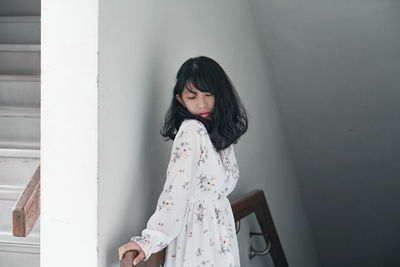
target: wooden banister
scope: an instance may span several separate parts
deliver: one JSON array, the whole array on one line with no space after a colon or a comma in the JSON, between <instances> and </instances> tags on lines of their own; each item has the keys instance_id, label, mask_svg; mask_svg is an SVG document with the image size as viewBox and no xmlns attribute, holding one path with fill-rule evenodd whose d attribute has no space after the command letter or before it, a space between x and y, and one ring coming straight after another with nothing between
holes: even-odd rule
<instances>
[{"instance_id":1,"label":"wooden banister","mask_svg":"<svg viewBox=\"0 0 400 267\"><path fill-rule=\"evenodd\" d=\"M233 212L235 221L238 221L254 212L263 234L266 243L271 243L271 247L269 251L275 267L287 267L288 265L287 260L285 255L277 232L265 197L263 190L253 190L235 201L231 202Z\"/></svg>"},{"instance_id":2,"label":"wooden banister","mask_svg":"<svg viewBox=\"0 0 400 267\"><path fill-rule=\"evenodd\" d=\"M231 205L235 221L239 221L243 218L255 212L256 217L264 237L266 243L270 242L271 246L269 252L274 263L275 267L288 267L288 265L280 240L273 222L272 218L263 190L255 190L246 194L237 200L232 202ZM164 256L166 248L157 253L151 255L149 259L145 262L142 261L135 266L139 267L158 267L163 266L164 260ZM136 256L138 252L136 251L129 251L125 253L124 257L120 262L120 267L132 267L133 260Z\"/></svg>"},{"instance_id":3,"label":"wooden banister","mask_svg":"<svg viewBox=\"0 0 400 267\"><path fill-rule=\"evenodd\" d=\"M13 223L13 236L24 237L28 236L35 224L37 220L40 215L40 162L34 174L23 192L20 196L12 211Z\"/></svg>"}]
</instances>

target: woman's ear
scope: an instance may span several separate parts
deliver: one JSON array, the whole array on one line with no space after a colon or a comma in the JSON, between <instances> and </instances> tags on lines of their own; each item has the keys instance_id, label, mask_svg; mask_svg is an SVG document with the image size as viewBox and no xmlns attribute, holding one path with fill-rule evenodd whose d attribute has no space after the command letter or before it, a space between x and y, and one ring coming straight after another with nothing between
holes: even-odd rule
<instances>
[{"instance_id":1,"label":"woman's ear","mask_svg":"<svg viewBox=\"0 0 400 267\"><path fill-rule=\"evenodd\" d=\"M183 101L179 95L180 94L176 94L176 98L185 108L185 106Z\"/></svg>"}]
</instances>

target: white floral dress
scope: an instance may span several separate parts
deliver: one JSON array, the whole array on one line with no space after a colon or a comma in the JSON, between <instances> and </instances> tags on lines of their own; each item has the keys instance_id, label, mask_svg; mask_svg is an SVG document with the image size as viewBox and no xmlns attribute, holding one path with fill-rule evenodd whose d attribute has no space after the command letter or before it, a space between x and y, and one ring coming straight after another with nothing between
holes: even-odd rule
<instances>
[{"instance_id":1,"label":"white floral dress","mask_svg":"<svg viewBox=\"0 0 400 267\"><path fill-rule=\"evenodd\" d=\"M158 201L155 212L148 221L147 228L143 230L142 235L130 238L141 246L147 256L142 260L147 260L152 253L156 253L167 246L164 267L195 267L199 266L220 267L240 267L239 252L233 215L230 203L227 197L233 190L239 177L239 170L232 145L218 153L214 147L204 126L200 121L193 119L186 119L181 125L173 143L171 157L166 174L166 181Z\"/></svg>"}]
</instances>

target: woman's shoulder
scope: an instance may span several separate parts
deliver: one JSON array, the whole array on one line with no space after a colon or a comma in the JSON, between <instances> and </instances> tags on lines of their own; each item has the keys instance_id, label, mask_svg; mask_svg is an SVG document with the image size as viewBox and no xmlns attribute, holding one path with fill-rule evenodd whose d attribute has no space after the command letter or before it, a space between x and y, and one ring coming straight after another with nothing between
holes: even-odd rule
<instances>
[{"instance_id":1,"label":"woman's shoulder","mask_svg":"<svg viewBox=\"0 0 400 267\"><path fill-rule=\"evenodd\" d=\"M185 119L181 124L181 125L177 134L178 137L181 136L189 134L194 134L198 135L203 136L207 135L208 133L205 126L204 125L201 121L194 119Z\"/></svg>"},{"instance_id":2,"label":"woman's shoulder","mask_svg":"<svg viewBox=\"0 0 400 267\"><path fill-rule=\"evenodd\" d=\"M206 129L204 125L201 121L194 119L185 119L181 124L180 129L184 129L182 128L189 129L197 129L195 130L202 129Z\"/></svg>"}]
</instances>

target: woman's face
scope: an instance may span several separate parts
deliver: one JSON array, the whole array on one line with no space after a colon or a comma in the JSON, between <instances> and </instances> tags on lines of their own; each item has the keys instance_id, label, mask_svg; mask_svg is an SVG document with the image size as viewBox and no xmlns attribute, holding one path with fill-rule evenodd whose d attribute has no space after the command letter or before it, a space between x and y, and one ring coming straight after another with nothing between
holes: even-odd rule
<instances>
[{"instance_id":1,"label":"woman's face","mask_svg":"<svg viewBox=\"0 0 400 267\"><path fill-rule=\"evenodd\" d=\"M182 91L182 98L176 93L176 98L191 114L196 115L203 117L207 119L211 119L211 115L214 108L215 100L215 96L208 92L203 92L197 89L190 83L188 84L190 91L186 88Z\"/></svg>"}]
</instances>

